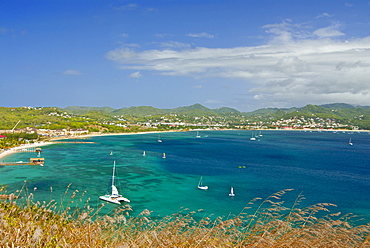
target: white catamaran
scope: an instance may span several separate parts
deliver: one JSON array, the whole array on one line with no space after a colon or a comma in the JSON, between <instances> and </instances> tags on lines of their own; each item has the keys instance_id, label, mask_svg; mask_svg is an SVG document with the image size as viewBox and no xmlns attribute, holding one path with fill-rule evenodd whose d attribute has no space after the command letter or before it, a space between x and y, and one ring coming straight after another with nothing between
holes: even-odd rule
<instances>
[{"instance_id":1,"label":"white catamaran","mask_svg":"<svg viewBox=\"0 0 370 248\"><path fill-rule=\"evenodd\" d=\"M130 202L130 200L126 198L119 194L118 190L114 184L115 174L115 160L114 163L112 176L111 193L112 194L107 194L103 196L100 196L99 199L105 201L115 204L121 204L121 202Z\"/></svg>"},{"instance_id":2,"label":"white catamaran","mask_svg":"<svg viewBox=\"0 0 370 248\"><path fill-rule=\"evenodd\" d=\"M202 178L201 176L198 184L198 189L205 190L209 189L208 188L208 186L206 186L202 185Z\"/></svg>"},{"instance_id":3,"label":"white catamaran","mask_svg":"<svg viewBox=\"0 0 370 248\"><path fill-rule=\"evenodd\" d=\"M233 187L232 186L229 194L230 197L234 197L235 196Z\"/></svg>"}]
</instances>

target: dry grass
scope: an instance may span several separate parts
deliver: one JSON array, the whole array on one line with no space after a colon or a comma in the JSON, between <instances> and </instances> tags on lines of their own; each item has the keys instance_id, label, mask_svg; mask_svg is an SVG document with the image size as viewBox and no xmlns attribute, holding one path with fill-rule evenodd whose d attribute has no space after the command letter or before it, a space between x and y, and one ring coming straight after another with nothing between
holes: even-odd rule
<instances>
[{"instance_id":1,"label":"dry grass","mask_svg":"<svg viewBox=\"0 0 370 248\"><path fill-rule=\"evenodd\" d=\"M152 219L147 209L135 218L129 215L131 209L129 205L115 207L115 212L103 216L99 215L100 209L91 209L87 201L80 209L69 206L62 209L53 201L48 203L32 202L33 193L28 193L18 199L0 200L0 247L168 247L370 247L370 223L365 225L353 225L355 218L350 215L343 215L339 213L330 214L328 208L334 205L323 203L299 209L303 196L299 195L292 207L283 207L282 195L291 190L282 190L264 200L257 198L248 203L241 213L237 216L225 219L206 217L196 221L194 217L195 212L190 212L185 209L178 213L159 219ZM70 198L74 198L80 193L76 191L69 193L67 188L66 194ZM71 200L69 204L75 204Z\"/></svg>"}]
</instances>

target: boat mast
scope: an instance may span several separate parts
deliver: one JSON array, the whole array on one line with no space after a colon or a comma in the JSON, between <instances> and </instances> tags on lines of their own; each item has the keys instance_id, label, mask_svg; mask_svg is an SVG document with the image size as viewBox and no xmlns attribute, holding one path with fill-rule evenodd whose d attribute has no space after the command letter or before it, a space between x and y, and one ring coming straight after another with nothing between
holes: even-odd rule
<instances>
[{"instance_id":1,"label":"boat mast","mask_svg":"<svg viewBox=\"0 0 370 248\"><path fill-rule=\"evenodd\" d=\"M115 160L114 163L113 169L112 182L112 189L114 185L114 181L115 167Z\"/></svg>"}]
</instances>

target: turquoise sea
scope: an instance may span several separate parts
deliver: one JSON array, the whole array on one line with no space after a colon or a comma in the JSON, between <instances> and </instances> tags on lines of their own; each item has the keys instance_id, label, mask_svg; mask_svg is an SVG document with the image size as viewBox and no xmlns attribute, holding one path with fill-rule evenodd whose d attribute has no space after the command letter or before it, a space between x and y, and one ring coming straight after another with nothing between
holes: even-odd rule
<instances>
[{"instance_id":1,"label":"turquoise sea","mask_svg":"<svg viewBox=\"0 0 370 248\"><path fill-rule=\"evenodd\" d=\"M47 201L51 199L68 201L72 200L64 194L67 188L71 192L78 190L84 199L90 198L90 205L95 208L102 203L97 197L106 193L111 177L113 162L116 160L119 192L131 200L132 214L135 216L145 209L152 211L152 216L164 216L179 212L182 207L192 210L202 209L201 215L227 216L239 213L249 201L256 197L265 198L274 193L283 189L295 189L283 196L288 208L302 191L306 199L301 203L302 207L317 203L333 203L339 207L331 208L332 212L355 213L370 221L370 134L363 132L324 132L280 131L263 131L256 141L251 141L252 131L199 131L200 138L196 138L196 132L178 132L160 133L160 139L164 142L158 143L158 134L154 133L92 137L85 141L97 142L93 144L55 144L43 147L42 155L45 159L45 166L10 166L0 167L0 184L6 184L10 192L18 190L25 184L29 191L35 193L35 200ZM26 161L36 154L18 153L5 157L2 161ZM201 175L209 189L205 191L196 188ZM108 212L119 206L106 203L102 213ZM230 187L234 187L236 196L232 198L228 196ZM162 153L166 153L166 159L162 158ZM350 138L354 145L349 145Z\"/></svg>"}]
</instances>

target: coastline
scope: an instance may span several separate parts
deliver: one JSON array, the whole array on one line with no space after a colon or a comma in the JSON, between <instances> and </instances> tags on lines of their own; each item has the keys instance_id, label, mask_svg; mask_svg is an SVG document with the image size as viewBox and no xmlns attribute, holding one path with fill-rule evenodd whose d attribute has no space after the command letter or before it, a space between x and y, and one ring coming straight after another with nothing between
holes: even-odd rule
<instances>
[{"instance_id":1,"label":"coastline","mask_svg":"<svg viewBox=\"0 0 370 248\"><path fill-rule=\"evenodd\" d=\"M36 142L38 143L27 144L23 144L19 146L10 148L9 149L4 151L0 153L0 159L2 159L14 153L18 152L18 150L30 148L45 146L53 144L53 142Z\"/></svg>"},{"instance_id":2,"label":"coastline","mask_svg":"<svg viewBox=\"0 0 370 248\"><path fill-rule=\"evenodd\" d=\"M49 139L52 141L42 142L38 142L30 144L23 144L19 146L10 148L4 151L0 152L0 160L1 160L10 155L18 152L18 150L38 147L51 145L56 143L52 142L55 141L67 139L82 139L92 137L106 136L121 135L131 135L138 134L153 133L174 132L181 132L177 130L172 130L174 131L159 131L139 132L119 133L93 133L85 135L76 136L72 136L60 137Z\"/></svg>"},{"instance_id":3,"label":"coastline","mask_svg":"<svg viewBox=\"0 0 370 248\"><path fill-rule=\"evenodd\" d=\"M37 147L50 145L55 144L53 141L61 140L66 139L83 139L93 137L105 136L124 135L131 135L140 134L155 133L178 132L188 132L200 130L207 131L217 131L213 129L194 129L192 130L185 130L187 131L181 130L159 131L138 132L116 133L93 133L84 135L53 138L49 141L45 142L40 142L29 144L23 144L19 146L11 148L7 150L0 152L0 159L4 159L5 157L17 152L21 149L24 149ZM317 129L313 130L286 129L256 129L254 130L247 130L250 131L260 131L258 130L265 131L325 131L350 132L348 131L357 132L368 132L370 135L370 130L347 130L343 129L333 130L328 129L318 130ZM220 129L223 130L241 130L239 129Z\"/></svg>"}]
</instances>

